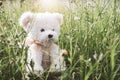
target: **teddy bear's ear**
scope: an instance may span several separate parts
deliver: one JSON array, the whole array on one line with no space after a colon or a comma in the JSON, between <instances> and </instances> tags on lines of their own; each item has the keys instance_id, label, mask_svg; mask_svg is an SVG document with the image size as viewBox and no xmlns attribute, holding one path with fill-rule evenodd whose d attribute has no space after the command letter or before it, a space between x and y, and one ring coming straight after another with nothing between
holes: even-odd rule
<instances>
[{"instance_id":1,"label":"teddy bear's ear","mask_svg":"<svg viewBox=\"0 0 120 80\"><path fill-rule=\"evenodd\" d=\"M28 27L30 24L33 18L33 13L29 12L26 12L22 14L19 20L20 27L21 25L25 30L26 31L27 31Z\"/></svg>"},{"instance_id":2,"label":"teddy bear's ear","mask_svg":"<svg viewBox=\"0 0 120 80\"><path fill-rule=\"evenodd\" d=\"M61 25L62 25L63 19L63 15L58 13L54 13L55 17L59 23Z\"/></svg>"}]
</instances>

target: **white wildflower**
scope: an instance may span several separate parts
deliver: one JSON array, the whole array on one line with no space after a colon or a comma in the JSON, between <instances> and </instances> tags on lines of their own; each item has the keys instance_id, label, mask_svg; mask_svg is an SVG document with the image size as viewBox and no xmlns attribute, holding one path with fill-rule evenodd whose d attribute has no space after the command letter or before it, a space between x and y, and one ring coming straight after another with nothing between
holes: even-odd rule
<instances>
[{"instance_id":1,"label":"white wildflower","mask_svg":"<svg viewBox=\"0 0 120 80\"><path fill-rule=\"evenodd\" d=\"M73 29L71 30L73 31L77 31L79 29L75 28Z\"/></svg>"},{"instance_id":2,"label":"white wildflower","mask_svg":"<svg viewBox=\"0 0 120 80\"><path fill-rule=\"evenodd\" d=\"M99 56L99 60L102 60L103 56L103 54L102 52Z\"/></svg>"},{"instance_id":3,"label":"white wildflower","mask_svg":"<svg viewBox=\"0 0 120 80\"><path fill-rule=\"evenodd\" d=\"M12 41L11 37L8 37L7 39L8 41Z\"/></svg>"},{"instance_id":4,"label":"white wildflower","mask_svg":"<svg viewBox=\"0 0 120 80\"><path fill-rule=\"evenodd\" d=\"M97 55L98 56L96 52L93 56L94 59L97 59Z\"/></svg>"},{"instance_id":5,"label":"white wildflower","mask_svg":"<svg viewBox=\"0 0 120 80\"><path fill-rule=\"evenodd\" d=\"M88 61L89 63L91 60L91 58L89 58Z\"/></svg>"},{"instance_id":6,"label":"white wildflower","mask_svg":"<svg viewBox=\"0 0 120 80\"><path fill-rule=\"evenodd\" d=\"M91 7L95 7L96 6L94 2L92 1L87 1L86 6Z\"/></svg>"},{"instance_id":7,"label":"white wildflower","mask_svg":"<svg viewBox=\"0 0 120 80\"><path fill-rule=\"evenodd\" d=\"M76 21L80 19L79 17L75 16L74 19Z\"/></svg>"},{"instance_id":8,"label":"white wildflower","mask_svg":"<svg viewBox=\"0 0 120 80\"><path fill-rule=\"evenodd\" d=\"M20 48L22 48L22 43L18 42L19 49Z\"/></svg>"}]
</instances>

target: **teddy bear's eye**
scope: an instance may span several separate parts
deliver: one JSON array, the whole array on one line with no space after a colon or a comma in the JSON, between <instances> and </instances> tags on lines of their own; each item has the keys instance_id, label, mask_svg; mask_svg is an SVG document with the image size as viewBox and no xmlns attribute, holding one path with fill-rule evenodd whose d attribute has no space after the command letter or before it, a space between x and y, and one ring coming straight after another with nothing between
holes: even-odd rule
<instances>
[{"instance_id":1,"label":"teddy bear's eye","mask_svg":"<svg viewBox=\"0 0 120 80\"><path fill-rule=\"evenodd\" d=\"M42 29L39 31L43 32L46 30Z\"/></svg>"},{"instance_id":2,"label":"teddy bear's eye","mask_svg":"<svg viewBox=\"0 0 120 80\"><path fill-rule=\"evenodd\" d=\"M54 29L51 30L54 31Z\"/></svg>"}]
</instances>

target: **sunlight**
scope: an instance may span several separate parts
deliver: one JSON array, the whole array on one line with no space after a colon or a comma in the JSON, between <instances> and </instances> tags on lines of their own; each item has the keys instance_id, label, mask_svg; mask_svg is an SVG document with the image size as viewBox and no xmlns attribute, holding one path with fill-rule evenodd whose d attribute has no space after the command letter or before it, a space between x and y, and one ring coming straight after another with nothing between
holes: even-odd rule
<instances>
[{"instance_id":1,"label":"sunlight","mask_svg":"<svg viewBox=\"0 0 120 80\"><path fill-rule=\"evenodd\" d=\"M43 10L44 11L48 11L52 12L57 11L57 12L66 10L68 8L69 4L69 0L34 0L36 1L32 0L30 6L32 9L39 11ZM32 3L32 7L31 5Z\"/></svg>"},{"instance_id":2,"label":"sunlight","mask_svg":"<svg viewBox=\"0 0 120 80\"><path fill-rule=\"evenodd\" d=\"M58 2L58 0L41 0L42 7L43 6L46 8L53 8L57 6Z\"/></svg>"},{"instance_id":3,"label":"sunlight","mask_svg":"<svg viewBox=\"0 0 120 80\"><path fill-rule=\"evenodd\" d=\"M65 5L64 2L66 1L60 0L41 0L40 2L41 6L44 10L48 10L53 11L54 10L63 9L64 5Z\"/></svg>"}]
</instances>

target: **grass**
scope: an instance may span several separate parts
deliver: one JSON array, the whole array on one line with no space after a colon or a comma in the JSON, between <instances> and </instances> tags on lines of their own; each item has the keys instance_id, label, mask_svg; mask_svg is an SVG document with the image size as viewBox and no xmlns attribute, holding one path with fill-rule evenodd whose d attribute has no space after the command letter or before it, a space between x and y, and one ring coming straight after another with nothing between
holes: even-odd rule
<instances>
[{"instance_id":1,"label":"grass","mask_svg":"<svg viewBox=\"0 0 120 80\"><path fill-rule=\"evenodd\" d=\"M67 64L67 70L65 71L64 72L60 78L60 80L120 80L120 13L118 4L117 0L98 0L94 1L95 5L96 6L89 6L91 5L86 6L86 4L84 0L78 1L80 0L76 0L75 5L76 3L76 7L75 9L71 9L72 7L69 9L63 11L57 11L64 14L64 22L61 28L61 34L58 42L57 43L62 49L66 49L67 50L69 54L65 57L65 60ZM25 48L24 43L26 35L26 34L23 29L19 26L18 21L18 20L20 16L24 11L43 12L45 11L43 10L34 9L30 7L26 3L23 3L22 8L20 4L21 3L15 2L11 5L7 1L6 5L2 5L0 8L0 79L3 80L20 80L25 76L24 72L25 72L26 57L27 53L27 48ZM47 79L47 76L41 75L40 77L42 80ZM32 75L32 79L36 78Z\"/></svg>"}]
</instances>

